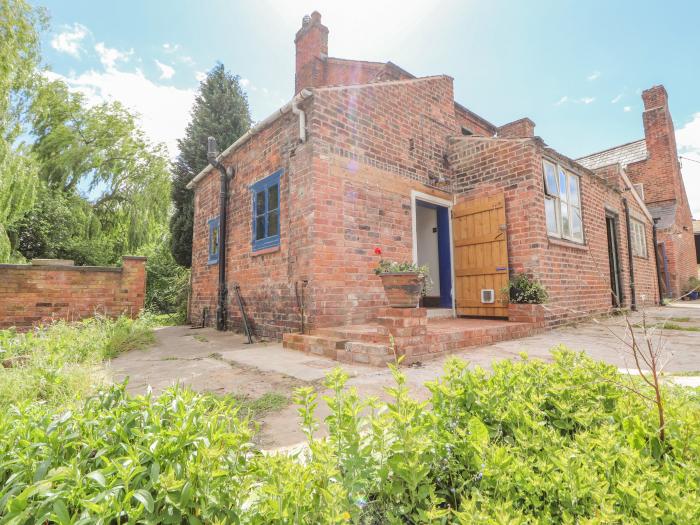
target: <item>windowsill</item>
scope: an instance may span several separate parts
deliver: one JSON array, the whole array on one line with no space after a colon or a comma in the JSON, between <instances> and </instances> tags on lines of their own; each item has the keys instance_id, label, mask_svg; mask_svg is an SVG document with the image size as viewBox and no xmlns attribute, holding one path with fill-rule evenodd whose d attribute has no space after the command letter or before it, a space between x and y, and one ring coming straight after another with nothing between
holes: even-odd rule
<instances>
[{"instance_id":1,"label":"windowsill","mask_svg":"<svg viewBox=\"0 0 700 525\"><path fill-rule=\"evenodd\" d=\"M251 253L252 258L253 257L274 253L280 251L280 245L279 245L271 247L260 249Z\"/></svg>"},{"instance_id":2,"label":"windowsill","mask_svg":"<svg viewBox=\"0 0 700 525\"><path fill-rule=\"evenodd\" d=\"M207 262L207 265L210 266L217 265L219 261L217 259L215 260L211 260Z\"/></svg>"},{"instance_id":3,"label":"windowsill","mask_svg":"<svg viewBox=\"0 0 700 525\"><path fill-rule=\"evenodd\" d=\"M553 245L568 248L580 250L587 251L588 249L587 245L563 239L552 237L548 237L549 245Z\"/></svg>"},{"instance_id":4,"label":"windowsill","mask_svg":"<svg viewBox=\"0 0 700 525\"><path fill-rule=\"evenodd\" d=\"M633 257L637 259L648 260L649 257L647 256L642 256L633 254Z\"/></svg>"}]
</instances>

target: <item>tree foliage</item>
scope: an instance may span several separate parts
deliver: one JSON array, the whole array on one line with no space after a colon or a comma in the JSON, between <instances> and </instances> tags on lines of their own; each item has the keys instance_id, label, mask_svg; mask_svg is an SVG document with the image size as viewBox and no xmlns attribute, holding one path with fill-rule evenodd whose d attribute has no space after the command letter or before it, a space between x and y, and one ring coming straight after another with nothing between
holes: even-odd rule
<instances>
[{"instance_id":1,"label":"tree foliage","mask_svg":"<svg viewBox=\"0 0 700 525\"><path fill-rule=\"evenodd\" d=\"M186 129L185 137L178 141L179 155L173 167L172 188L172 199L174 206L174 212L170 221L171 247L174 258L179 264L189 267L191 262L193 215L193 193L185 187L207 164L206 154L208 137L213 136L221 149L226 148L247 131L251 122L247 98L239 85L239 77L228 72L220 62L209 73L206 79L202 81L191 113L191 120Z\"/></svg>"},{"instance_id":2,"label":"tree foliage","mask_svg":"<svg viewBox=\"0 0 700 525\"><path fill-rule=\"evenodd\" d=\"M45 22L43 12L32 7L23 0L0 0L0 262L5 262L10 258L11 248L7 232L8 227L25 213L33 204L37 172L37 167L27 148L19 139L22 129L23 117L30 101L37 75L40 53L38 30Z\"/></svg>"}]
</instances>

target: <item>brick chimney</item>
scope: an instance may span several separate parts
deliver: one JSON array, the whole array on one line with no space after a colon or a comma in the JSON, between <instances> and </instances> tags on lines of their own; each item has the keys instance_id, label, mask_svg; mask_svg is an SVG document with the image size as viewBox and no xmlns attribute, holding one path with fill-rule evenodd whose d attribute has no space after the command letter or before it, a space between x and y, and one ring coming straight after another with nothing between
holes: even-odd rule
<instances>
[{"instance_id":1,"label":"brick chimney","mask_svg":"<svg viewBox=\"0 0 700 525\"><path fill-rule=\"evenodd\" d=\"M295 86L295 94L306 88L324 85L326 61L328 54L328 28L321 23L321 14L315 11L308 15L304 16L301 27L295 35L296 53Z\"/></svg>"},{"instance_id":2,"label":"brick chimney","mask_svg":"<svg viewBox=\"0 0 700 525\"><path fill-rule=\"evenodd\" d=\"M644 107L643 120L648 159L644 177L644 186L645 202L650 203L668 201L675 199L682 203L683 189L675 137L674 127L668 106L668 95L663 85L658 85L643 91L642 96Z\"/></svg>"},{"instance_id":3,"label":"brick chimney","mask_svg":"<svg viewBox=\"0 0 700 525\"><path fill-rule=\"evenodd\" d=\"M530 138L534 137L535 123L530 119L526 117L509 123L499 127L497 130L497 136L504 138Z\"/></svg>"}]
</instances>

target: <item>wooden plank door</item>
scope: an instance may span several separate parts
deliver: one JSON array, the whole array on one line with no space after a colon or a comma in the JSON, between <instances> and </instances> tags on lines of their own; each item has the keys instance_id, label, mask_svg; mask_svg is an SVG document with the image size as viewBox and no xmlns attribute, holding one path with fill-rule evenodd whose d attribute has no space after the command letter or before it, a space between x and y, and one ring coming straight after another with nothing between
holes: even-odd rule
<instances>
[{"instance_id":1,"label":"wooden plank door","mask_svg":"<svg viewBox=\"0 0 700 525\"><path fill-rule=\"evenodd\" d=\"M508 317L508 301L502 292L508 281L508 263L506 221L504 193L488 197L477 197L460 202L454 206L453 224L456 307L457 315L500 317ZM493 290L493 303L482 302L482 290Z\"/></svg>"}]
</instances>

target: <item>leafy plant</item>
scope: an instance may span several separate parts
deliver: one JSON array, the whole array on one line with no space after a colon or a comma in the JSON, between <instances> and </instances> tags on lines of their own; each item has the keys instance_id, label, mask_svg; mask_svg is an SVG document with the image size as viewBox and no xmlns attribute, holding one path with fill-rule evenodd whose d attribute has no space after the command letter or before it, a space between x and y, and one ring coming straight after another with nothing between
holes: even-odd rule
<instances>
[{"instance_id":1,"label":"leafy plant","mask_svg":"<svg viewBox=\"0 0 700 525\"><path fill-rule=\"evenodd\" d=\"M374 270L375 275L379 275L387 273L417 273L423 280L423 284L422 295L426 295L432 288L432 280L430 277L430 271L428 265L418 265L414 263L390 261L389 260L381 259ZM374 254L381 255L381 250L377 247Z\"/></svg>"},{"instance_id":2,"label":"leafy plant","mask_svg":"<svg viewBox=\"0 0 700 525\"><path fill-rule=\"evenodd\" d=\"M683 287L682 292L683 295L687 295L695 291L700 290L700 279L696 277L691 276Z\"/></svg>"},{"instance_id":3,"label":"leafy plant","mask_svg":"<svg viewBox=\"0 0 700 525\"><path fill-rule=\"evenodd\" d=\"M495 363L491 374L457 359L448 360L443 377L428 384L430 399L417 401L410 394L406 377L392 365L393 385L386 388L387 401L360 397L355 389L347 387L348 375L338 368L326 377L328 438L318 438L315 411L319 401L313 386L296 390L303 430L309 438L308 447L289 453L259 453L252 444L251 425L235 401L174 388L157 397L128 397L124 385L112 386L69 411L41 404L18 403L0 419L0 523L150 523L333 524L559 523L694 524L700 519L700 398L696 390L663 385L666 439L660 442L655 411L640 396L623 386L616 368L562 348L555 351L553 364L526 359ZM646 395L654 391L640 378L635 386Z\"/></svg>"},{"instance_id":4,"label":"leafy plant","mask_svg":"<svg viewBox=\"0 0 700 525\"><path fill-rule=\"evenodd\" d=\"M89 395L107 379L100 363L126 351L141 348L153 342L154 337L150 319L146 317L135 320L124 317L114 320L101 317L96 317L72 324L60 321L21 334L13 330L0 330L0 409L6 409L8 405L22 401L41 401L51 406L72 405Z\"/></svg>"},{"instance_id":5,"label":"leafy plant","mask_svg":"<svg viewBox=\"0 0 700 525\"><path fill-rule=\"evenodd\" d=\"M548 295L543 285L526 274L520 273L510 279L506 287L502 292L509 297L510 302L518 304L542 304L547 301Z\"/></svg>"}]
</instances>

